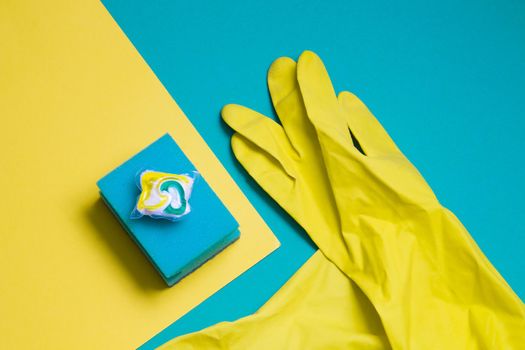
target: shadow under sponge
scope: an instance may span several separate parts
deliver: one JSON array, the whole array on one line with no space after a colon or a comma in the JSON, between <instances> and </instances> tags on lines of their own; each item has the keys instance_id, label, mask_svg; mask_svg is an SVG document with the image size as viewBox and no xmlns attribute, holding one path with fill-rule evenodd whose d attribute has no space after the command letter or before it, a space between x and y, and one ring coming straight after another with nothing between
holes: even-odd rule
<instances>
[{"instance_id":1,"label":"shadow under sponge","mask_svg":"<svg viewBox=\"0 0 525 350\"><path fill-rule=\"evenodd\" d=\"M179 221L173 222L167 220L144 217L137 219L130 218L140 192L136 184L136 175L142 170L147 169L177 174L189 173L196 169L168 133L105 176L97 182L102 198L127 231L158 271L169 287L173 285L239 238L239 225L228 210L207 183L203 177L199 177L195 183L190 200L191 212Z\"/></svg>"}]
</instances>

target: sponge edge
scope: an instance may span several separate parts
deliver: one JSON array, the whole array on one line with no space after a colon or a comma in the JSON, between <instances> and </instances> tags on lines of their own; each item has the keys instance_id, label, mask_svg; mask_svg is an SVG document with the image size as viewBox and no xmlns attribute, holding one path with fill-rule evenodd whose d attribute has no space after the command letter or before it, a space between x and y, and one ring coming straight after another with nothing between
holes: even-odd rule
<instances>
[{"instance_id":1,"label":"sponge edge","mask_svg":"<svg viewBox=\"0 0 525 350\"><path fill-rule=\"evenodd\" d=\"M135 182L137 173L142 169L159 169L172 174L183 174L195 168L170 136L166 134L155 142L121 165L97 182L101 196L125 229L140 248L168 286L172 286L226 248L240 237L239 225L235 219L202 176L193 188L191 196L191 213L179 221L160 220L148 217L137 220L130 218L130 213L135 206L139 192Z\"/></svg>"},{"instance_id":2,"label":"sponge edge","mask_svg":"<svg viewBox=\"0 0 525 350\"><path fill-rule=\"evenodd\" d=\"M204 252L198 257L193 261L189 263L186 267L182 269L177 273L172 276L166 276L161 273L161 274L167 285L171 287L185 277L219 253L240 238L240 231L237 229L230 234L226 236L214 246L210 247L209 250Z\"/></svg>"}]
</instances>

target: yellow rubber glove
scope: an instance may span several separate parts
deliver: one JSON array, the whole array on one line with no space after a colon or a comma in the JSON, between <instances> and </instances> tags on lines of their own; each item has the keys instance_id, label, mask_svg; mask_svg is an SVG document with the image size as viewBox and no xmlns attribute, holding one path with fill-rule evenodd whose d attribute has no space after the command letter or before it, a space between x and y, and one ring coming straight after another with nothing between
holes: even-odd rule
<instances>
[{"instance_id":1,"label":"yellow rubber glove","mask_svg":"<svg viewBox=\"0 0 525 350\"><path fill-rule=\"evenodd\" d=\"M338 101L323 63L313 52L305 52L300 57L297 68L297 77L308 118L315 129L340 220L338 231L308 232L327 256L364 291L379 314L393 349L521 349L525 344L525 309L523 304L478 248L467 231L452 213L441 206L420 174L402 154L375 118L356 97L348 93L341 93ZM363 150L366 156L358 151L349 133L349 129ZM342 246L347 254L341 253ZM339 242L332 242L335 236Z\"/></svg>"},{"instance_id":2,"label":"yellow rubber glove","mask_svg":"<svg viewBox=\"0 0 525 350\"><path fill-rule=\"evenodd\" d=\"M524 306L484 257L463 227L451 213L441 207L418 172L399 151L377 121L356 97L348 93L341 93L338 104L328 76L319 58L309 51L300 57L295 80L295 63L289 59L278 59L269 71L270 93L283 127L260 114L238 106L227 106L223 112L224 119L238 132L232 139L232 146L237 157L246 169L267 192L303 226L327 257L362 288L379 314L391 346L396 349L423 349L518 348L525 343ZM223 327L213 335L225 348L229 347L232 332L261 346L265 340L235 324ZM200 347L199 337L211 333L205 331L184 337L185 341ZM313 322L303 335L306 340L318 329ZM345 341L334 338L331 347L345 347ZM349 128L365 154L361 154L354 146ZM285 308L278 315L292 314L293 308Z\"/></svg>"},{"instance_id":3,"label":"yellow rubber glove","mask_svg":"<svg viewBox=\"0 0 525 350\"><path fill-rule=\"evenodd\" d=\"M318 251L303 266L256 314L231 323L221 323L199 332L179 337L164 345L161 349L330 349L344 347L359 349L390 349L380 319L368 300L352 281ZM311 144L309 138L315 135L315 130L304 123L305 117L299 92L296 77L296 65L294 61L285 58L275 61L268 73L268 84L273 101L281 116L282 121L291 128L295 146L308 161L305 165L312 164L310 171L312 181L318 176L323 176L324 170L318 167L316 161L321 155L319 148ZM282 169L279 165L274 169L275 162L267 152L293 151L290 144L272 145L266 142L283 141L281 137L265 139L273 131L282 134L282 128L270 120L241 107L229 106L223 110L223 118L243 116L248 130L252 120L255 122L253 132L248 131L248 136L252 135L269 150L262 152L250 142L244 142L239 134L234 136L231 142L238 159L249 158L254 162L261 161L257 166L249 169L259 169L271 177L274 170L280 174ZM306 217L310 214L318 216L316 212L303 212L313 207L299 205L302 198L289 197L287 211L297 219ZM307 201L331 201L327 193L306 192L298 192ZM268 132L258 133L257 121L264 122ZM318 229L331 229L324 221L316 221L322 225ZM290 194L290 188L283 189L282 195ZM279 181L276 186L289 184ZM334 214L333 223L337 220ZM263 138L257 139L260 134Z\"/></svg>"},{"instance_id":4,"label":"yellow rubber glove","mask_svg":"<svg viewBox=\"0 0 525 350\"><path fill-rule=\"evenodd\" d=\"M335 349L342 348L377 350L390 348L378 317L369 301L349 279L318 250L296 273L255 315L249 316L232 323L223 322L199 332L179 337L159 348L162 349L236 349L240 350L251 349Z\"/></svg>"}]
</instances>

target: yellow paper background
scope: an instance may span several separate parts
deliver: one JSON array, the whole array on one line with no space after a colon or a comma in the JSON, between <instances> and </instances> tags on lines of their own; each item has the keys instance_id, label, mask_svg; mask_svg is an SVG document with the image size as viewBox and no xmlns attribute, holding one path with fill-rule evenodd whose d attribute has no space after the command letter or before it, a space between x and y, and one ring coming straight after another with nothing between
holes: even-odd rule
<instances>
[{"instance_id":1,"label":"yellow paper background","mask_svg":"<svg viewBox=\"0 0 525 350\"><path fill-rule=\"evenodd\" d=\"M0 349L130 349L138 346L275 249L279 243L166 91L100 3L95 1L4 1L0 3L0 324ZM173 288L168 288L99 198L95 181L166 132L172 135L240 223L242 238Z\"/></svg>"}]
</instances>

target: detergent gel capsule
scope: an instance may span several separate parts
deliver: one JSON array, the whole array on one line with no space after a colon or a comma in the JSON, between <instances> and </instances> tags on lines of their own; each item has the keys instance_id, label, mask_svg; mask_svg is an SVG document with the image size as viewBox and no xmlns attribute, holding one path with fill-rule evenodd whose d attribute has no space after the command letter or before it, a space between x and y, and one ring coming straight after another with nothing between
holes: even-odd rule
<instances>
[{"instance_id":1,"label":"detergent gel capsule","mask_svg":"<svg viewBox=\"0 0 525 350\"><path fill-rule=\"evenodd\" d=\"M137 185L141 191L134 209L131 215L131 219L137 219L143 216L148 216L154 218L161 218L173 221L179 220L183 217L191 212L191 208L189 202L193 188L194 183L199 174L198 172L194 171L190 174L186 173L182 174L176 174L161 172L153 170L141 170L137 175Z\"/></svg>"}]
</instances>

